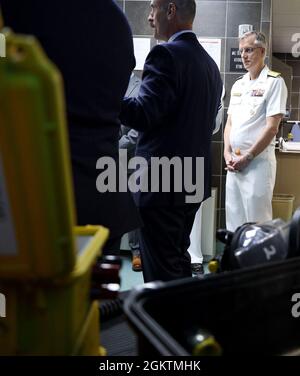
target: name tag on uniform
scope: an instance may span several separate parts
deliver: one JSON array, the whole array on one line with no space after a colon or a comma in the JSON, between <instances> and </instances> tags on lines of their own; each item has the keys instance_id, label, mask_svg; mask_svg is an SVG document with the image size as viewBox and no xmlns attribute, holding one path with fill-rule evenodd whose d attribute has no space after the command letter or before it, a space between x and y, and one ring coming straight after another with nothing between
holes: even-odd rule
<instances>
[{"instance_id":1,"label":"name tag on uniform","mask_svg":"<svg viewBox=\"0 0 300 376\"><path fill-rule=\"evenodd\" d=\"M253 97L262 97L264 94L265 90L261 89L254 89L256 90L252 90L251 95Z\"/></svg>"},{"instance_id":2,"label":"name tag on uniform","mask_svg":"<svg viewBox=\"0 0 300 376\"><path fill-rule=\"evenodd\" d=\"M231 96L240 97L242 96L242 93L235 92L231 94L233 95Z\"/></svg>"}]
</instances>

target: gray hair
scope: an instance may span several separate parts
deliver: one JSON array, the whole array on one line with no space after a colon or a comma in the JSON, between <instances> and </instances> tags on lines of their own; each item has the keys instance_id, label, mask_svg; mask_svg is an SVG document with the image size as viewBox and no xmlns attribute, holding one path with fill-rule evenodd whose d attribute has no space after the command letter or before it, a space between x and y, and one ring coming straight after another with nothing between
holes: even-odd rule
<instances>
[{"instance_id":1,"label":"gray hair","mask_svg":"<svg viewBox=\"0 0 300 376\"><path fill-rule=\"evenodd\" d=\"M245 33L239 38L239 41L243 40L253 35L255 35L255 42L254 42L258 47L262 47L266 49L267 47L267 43L265 34L261 32L255 31L249 31Z\"/></svg>"},{"instance_id":2,"label":"gray hair","mask_svg":"<svg viewBox=\"0 0 300 376\"><path fill-rule=\"evenodd\" d=\"M183 22L193 22L195 17L196 11L196 4L195 0L171 0L169 1L165 0L165 7L166 7L171 3L175 4L176 7L178 12L178 15Z\"/></svg>"}]
</instances>

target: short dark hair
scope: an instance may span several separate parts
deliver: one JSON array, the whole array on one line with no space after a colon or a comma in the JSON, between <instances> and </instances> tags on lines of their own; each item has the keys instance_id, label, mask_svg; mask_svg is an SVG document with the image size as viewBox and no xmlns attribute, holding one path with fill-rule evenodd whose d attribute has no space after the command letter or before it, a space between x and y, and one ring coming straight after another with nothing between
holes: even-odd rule
<instances>
[{"instance_id":1,"label":"short dark hair","mask_svg":"<svg viewBox=\"0 0 300 376\"><path fill-rule=\"evenodd\" d=\"M180 18L183 22L193 22L195 17L196 11L196 4L195 0L171 0L169 1L165 0L165 4L166 6L171 3L175 4Z\"/></svg>"}]
</instances>

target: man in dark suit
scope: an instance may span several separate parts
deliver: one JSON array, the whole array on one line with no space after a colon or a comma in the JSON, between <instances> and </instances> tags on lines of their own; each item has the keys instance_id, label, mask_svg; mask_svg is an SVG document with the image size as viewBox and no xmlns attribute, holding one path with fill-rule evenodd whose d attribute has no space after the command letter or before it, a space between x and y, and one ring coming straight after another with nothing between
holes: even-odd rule
<instances>
[{"instance_id":1,"label":"man in dark suit","mask_svg":"<svg viewBox=\"0 0 300 376\"><path fill-rule=\"evenodd\" d=\"M64 79L75 194L78 224L101 224L110 229L110 239L103 253L112 253L119 250L121 235L139 226L139 218L130 192L111 192L99 193L96 188L96 179L100 172L96 167L96 162L100 157L107 156L118 162L118 144L120 124L119 117L122 99L126 91L131 73L135 65L131 30L123 13L113 0L90 0L86 2L78 0L67 2L56 0L29 0L22 2L15 0L0 0L5 24L13 29L16 33L33 34L38 38L50 59L57 65Z\"/></svg>"},{"instance_id":2,"label":"man in dark suit","mask_svg":"<svg viewBox=\"0 0 300 376\"><path fill-rule=\"evenodd\" d=\"M211 154L211 139L222 90L222 83L218 67L199 43L192 29L196 8L195 0L152 0L150 14L148 20L154 31L154 38L167 42L155 46L150 52L145 63L140 91L138 98L124 98L121 116L122 123L139 131L139 136L136 154L148 161L148 175L156 188L138 191L135 196L144 224L141 233L141 248L144 278L145 282L156 280L171 280L191 276L190 257L188 253L189 237L195 214L201 202L210 195ZM159 180L165 175L161 170L159 176L150 176L153 170L151 157L163 157L169 158L178 157L183 165L182 177L187 176L198 182L196 164L198 158L204 158L204 181L199 182L203 185L203 195L195 200L189 199L186 185L178 192L178 179L172 180L176 174L175 169L170 173L171 181L168 193L160 186L158 190L153 178ZM184 164L188 157L193 163L191 168Z\"/></svg>"}]
</instances>

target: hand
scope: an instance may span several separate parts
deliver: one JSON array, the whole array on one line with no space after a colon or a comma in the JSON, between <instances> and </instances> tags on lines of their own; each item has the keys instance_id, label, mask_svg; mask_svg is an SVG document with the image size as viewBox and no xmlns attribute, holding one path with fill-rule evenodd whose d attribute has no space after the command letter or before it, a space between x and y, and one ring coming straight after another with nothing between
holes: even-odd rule
<instances>
[{"instance_id":1,"label":"hand","mask_svg":"<svg viewBox=\"0 0 300 376\"><path fill-rule=\"evenodd\" d=\"M250 161L247 157L247 155L240 155L242 156L237 156L234 160L232 164L232 169L233 167L235 171L241 171L247 167L250 162Z\"/></svg>"},{"instance_id":2,"label":"hand","mask_svg":"<svg viewBox=\"0 0 300 376\"><path fill-rule=\"evenodd\" d=\"M224 157L226 165L226 166L225 170L233 172L235 172L235 170L233 166L234 160L231 153L229 152L224 152Z\"/></svg>"}]
</instances>

